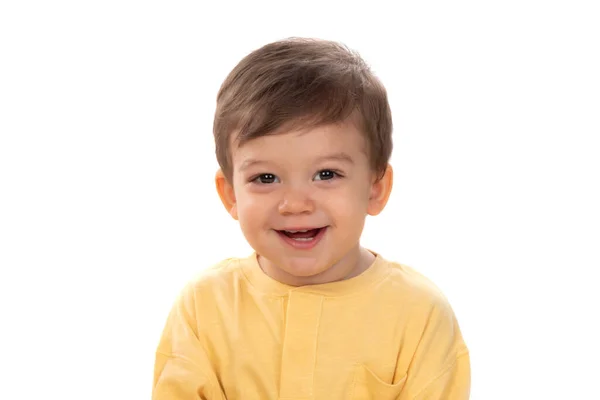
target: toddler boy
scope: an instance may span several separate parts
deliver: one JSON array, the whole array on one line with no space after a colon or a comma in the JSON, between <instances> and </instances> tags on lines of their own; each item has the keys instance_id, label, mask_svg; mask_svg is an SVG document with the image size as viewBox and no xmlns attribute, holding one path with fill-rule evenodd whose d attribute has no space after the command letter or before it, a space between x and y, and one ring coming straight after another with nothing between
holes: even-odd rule
<instances>
[{"instance_id":1,"label":"toddler boy","mask_svg":"<svg viewBox=\"0 0 600 400\"><path fill-rule=\"evenodd\" d=\"M226 210L239 224L254 253L246 258L230 258L204 272L183 290L168 318L156 354L153 394L155 400L229 399L339 399L464 400L470 397L470 358L454 314L444 295L427 279L406 265L388 261L381 255L359 245L366 215L377 215L384 209L392 188L393 175L389 160L392 149L392 119L385 88L356 53L335 42L305 39L290 39L268 44L245 57L226 78L218 94L214 128L216 153L220 168L216 176L216 188Z\"/></svg>"}]
</instances>

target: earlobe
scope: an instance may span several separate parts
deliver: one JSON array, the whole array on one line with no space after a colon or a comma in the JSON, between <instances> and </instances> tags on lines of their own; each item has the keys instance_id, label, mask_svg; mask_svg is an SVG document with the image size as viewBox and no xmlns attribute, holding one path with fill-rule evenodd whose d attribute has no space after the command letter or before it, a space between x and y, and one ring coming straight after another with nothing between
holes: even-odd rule
<instances>
[{"instance_id":1,"label":"earlobe","mask_svg":"<svg viewBox=\"0 0 600 400\"><path fill-rule=\"evenodd\" d=\"M238 220L237 204L233 187L225 176L221 169L219 169L216 174L215 179L215 183L217 191L222 202L224 206L227 211L234 219Z\"/></svg>"},{"instance_id":2,"label":"earlobe","mask_svg":"<svg viewBox=\"0 0 600 400\"><path fill-rule=\"evenodd\" d=\"M372 184L367 213L374 216L382 212L386 205L392 190L393 182L393 170L389 163L382 178Z\"/></svg>"}]
</instances>

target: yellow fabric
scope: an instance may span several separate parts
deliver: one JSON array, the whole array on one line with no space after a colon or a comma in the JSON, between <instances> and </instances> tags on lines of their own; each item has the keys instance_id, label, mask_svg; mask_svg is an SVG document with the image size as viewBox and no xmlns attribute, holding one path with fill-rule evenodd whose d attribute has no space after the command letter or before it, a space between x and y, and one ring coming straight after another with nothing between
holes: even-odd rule
<instances>
[{"instance_id":1,"label":"yellow fabric","mask_svg":"<svg viewBox=\"0 0 600 400\"><path fill-rule=\"evenodd\" d=\"M275 281L264 274L254 254L247 258L226 260L204 273L186 287L172 309L157 349L153 393L153 400L233 399L322 399L331 400L340 399L461 400L469 398L470 382L469 354L453 312L444 295L427 279L407 266L387 261L379 255L369 269L359 276L345 281L302 287L290 287Z\"/></svg>"}]
</instances>

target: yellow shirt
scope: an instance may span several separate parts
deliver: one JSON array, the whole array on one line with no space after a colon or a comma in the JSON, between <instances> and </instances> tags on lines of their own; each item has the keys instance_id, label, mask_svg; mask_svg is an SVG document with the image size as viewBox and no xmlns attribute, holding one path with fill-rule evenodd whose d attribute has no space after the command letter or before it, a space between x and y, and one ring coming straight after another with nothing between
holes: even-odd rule
<instances>
[{"instance_id":1,"label":"yellow shirt","mask_svg":"<svg viewBox=\"0 0 600 400\"><path fill-rule=\"evenodd\" d=\"M293 287L275 281L263 273L254 254L247 258L225 260L185 287L170 314L157 349L153 393L153 400L233 399L319 399L328 400L345 399L456 400L469 399L470 381L469 355L454 314L444 295L427 279L407 266L387 261L379 255L367 271L353 279L320 285Z\"/></svg>"}]
</instances>

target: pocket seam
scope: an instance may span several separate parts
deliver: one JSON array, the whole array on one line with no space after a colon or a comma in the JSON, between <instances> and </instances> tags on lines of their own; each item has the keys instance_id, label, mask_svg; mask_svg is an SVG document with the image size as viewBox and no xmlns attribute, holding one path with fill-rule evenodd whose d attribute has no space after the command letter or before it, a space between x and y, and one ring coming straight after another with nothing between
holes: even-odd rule
<instances>
[{"instance_id":1,"label":"pocket seam","mask_svg":"<svg viewBox=\"0 0 600 400\"><path fill-rule=\"evenodd\" d=\"M405 374L398 382L394 384L390 384L384 381L376 374L369 368L364 364L355 364L354 370L354 374L352 387L350 399L355 399L356 394L356 390L358 378L358 374L363 370L373 379L380 385L386 389L394 390L400 387L400 392L402 392L407 379L408 374Z\"/></svg>"}]
</instances>

